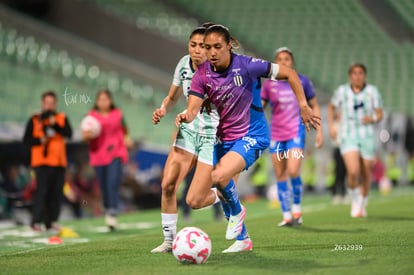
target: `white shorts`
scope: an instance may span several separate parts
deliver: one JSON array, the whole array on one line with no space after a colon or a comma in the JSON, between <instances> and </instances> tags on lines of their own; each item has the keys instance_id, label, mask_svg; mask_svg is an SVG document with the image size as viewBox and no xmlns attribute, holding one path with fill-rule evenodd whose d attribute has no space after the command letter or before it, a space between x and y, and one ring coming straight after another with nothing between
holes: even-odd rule
<instances>
[{"instance_id":1,"label":"white shorts","mask_svg":"<svg viewBox=\"0 0 414 275\"><path fill-rule=\"evenodd\" d=\"M200 162L210 165L213 165L213 155L214 147L216 140L216 135L207 136L201 135L197 133L187 129L184 127L180 127L175 140L172 146L179 148L196 156Z\"/></svg>"}]
</instances>

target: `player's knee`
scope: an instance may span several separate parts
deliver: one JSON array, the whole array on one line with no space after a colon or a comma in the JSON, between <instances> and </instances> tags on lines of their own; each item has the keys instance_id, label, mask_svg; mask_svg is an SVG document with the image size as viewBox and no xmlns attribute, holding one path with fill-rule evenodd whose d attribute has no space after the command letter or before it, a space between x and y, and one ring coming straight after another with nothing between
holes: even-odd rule
<instances>
[{"instance_id":1,"label":"player's knee","mask_svg":"<svg viewBox=\"0 0 414 275\"><path fill-rule=\"evenodd\" d=\"M199 195L188 194L186 198L186 202L189 207L193 209L199 209L203 207L203 198L200 193Z\"/></svg>"},{"instance_id":2,"label":"player's knee","mask_svg":"<svg viewBox=\"0 0 414 275\"><path fill-rule=\"evenodd\" d=\"M170 180L166 179L167 180L163 180L161 185L162 191L165 195L170 196L174 194L175 190L175 181Z\"/></svg>"},{"instance_id":3,"label":"player's knee","mask_svg":"<svg viewBox=\"0 0 414 275\"><path fill-rule=\"evenodd\" d=\"M280 181L284 181L288 180L288 174L286 170L282 170L284 171L278 171L274 174L276 174L276 178Z\"/></svg>"},{"instance_id":4,"label":"player's knee","mask_svg":"<svg viewBox=\"0 0 414 275\"><path fill-rule=\"evenodd\" d=\"M358 183L358 181L359 177L358 172L354 171L349 171L348 173L347 171L348 185L350 188L354 188L357 187Z\"/></svg>"},{"instance_id":5,"label":"player's knee","mask_svg":"<svg viewBox=\"0 0 414 275\"><path fill-rule=\"evenodd\" d=\"M354 170L356 171L352 170L348 170L350 171L347 171L347 177L348 177L350 181L357 181L359 176L359 175L358 171Z\"/></svg>"},{"instance_id":6,"label":"player's knee","mask_svg":"<svg viewBox=\"0 0 414 275\"><path fill-rule=\"evenodd\" d=\"M363 172L361 175L361 178L362 182L371 182L371 178L370 171L365 171L367 172Z\"/></svg>"},{"instance_id":7,"label":"player's knee","mask_svg":"<svg viewBox=\"0 0 414 275\"><path fill-rule=\"evenodd\" d=\"M290 178L298 178L296 177L300 176L300 171L299 171L296 169L290 169L288 173Z\"/></svg>"},{"instance_id":8,"label":"player's knee","mask_svg":"<svg viewBox=\"0 0 414 275\"><path fill-rule=\"evenodd\" d=\"M229 179L228 177L222 169L216 169L212 171L212 179L213 183L220 184L225 184L230 181L230 177Z\"/></svg>"}]
</instances>

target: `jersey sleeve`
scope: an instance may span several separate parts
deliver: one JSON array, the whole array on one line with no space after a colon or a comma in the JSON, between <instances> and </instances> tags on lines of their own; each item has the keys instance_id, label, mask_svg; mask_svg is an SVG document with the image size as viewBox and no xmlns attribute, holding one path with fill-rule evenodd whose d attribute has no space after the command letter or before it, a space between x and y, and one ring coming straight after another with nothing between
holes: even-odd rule
<instances>
[{"instance_id":1,"label":"jersey sleeve","mask_svg":"<svg viewBox=\"0 0 414 275\"><path fill-rule=\"evenodd\" d=\"M202 69L200 67L193 76L191 83L191 87L189 92L188 93L189 95L193 95L201 98L204 99L205 93L204 84L203 80L201 76L202 72L201 73Z\"/></svg>"},{"instance_id":2,"label":"jersey sleeve","mask_svg":"<svg viewBox=\"0 0 414 275\"><path fill-rule=\"evenodd\" d=\"M263 100L267 102L270 100L269 93L269 81L271 80L266 80L263 85L261 91L261 96L262 100Z\"/></svg>"},{"instance_id":3,"label":"jersey sleeve","mask_svg":"<svg viewBox=\"0 0 414 275\"><path fill-rule=\"evenodd\" d=\"M308 101L315 97L316 96L314 92L312 83L309 79L309 78L302 76L301 79L302 79L302 83L305 94L307 101Z\"/></svg>"},{"instance_id":4,"label":"jersey sleeve","mask_svg":"<svg viewBox=\"0 0 414 275\"><path fill-rule=\"evenodd\" d=\"M383 108L383 104L381 95L376 87L374 87L373 90L373 107L376 109Z\"/></svg>"},{"instance_id":5,"label":"jersey sleeve","mask_svg":"<svg viewBox=\"0 0 414 275\"><path fill-rule=\"evenodd\" d=\"M340 106L341 103L340 92L341 94L340 90L341 92L341 87L338 87L335 91L333 97L332 95L331 101L330 101L332 105L336 107L336 108Z\"/></svg>"},{"instance_id":6,"label":"jersey sleeve","mask_svg":"<svg viewBox=\"0 0 414 275\"><path fill-rule=\"evenodd\" d=\"M253 78L268 77L270 73L271 67L271 63L267 61L257 58L249 57L247 60L247 68L250 76Z\"/></svg>"},{"instance_id":7,"label":"jersey sleeve","mask_svg":"<svg viewBox=\"0 0 414 275\"><path fill-rule=\"evenodd\" d=\"M174 73L174 74L173 78L172 83L174 86L181 87L182 85L181 73L180 72L182 60L180 60L176 66Z\"/></svg>"}]
</instances>

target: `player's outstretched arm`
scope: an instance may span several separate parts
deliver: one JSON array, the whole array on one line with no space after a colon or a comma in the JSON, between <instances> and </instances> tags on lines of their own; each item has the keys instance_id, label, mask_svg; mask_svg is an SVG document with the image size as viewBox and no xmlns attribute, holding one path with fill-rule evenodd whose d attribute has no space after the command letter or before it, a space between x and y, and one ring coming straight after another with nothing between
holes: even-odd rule
<instances>
[{"instance_id":1,"label":"player's outstretched arm","mask_svg":"<svg viewBox=\"0 0 414 275\"><path fill-rule=\"evenodd\" d=\"M328 125L330 137L334 140L336 140L337 136L337 132L334 126L335 116L335 106L331 103L328 104L328 110L327 114L328 120Z\"/></svg>"},{"instance_id":2,"label":"player's outstretched arm","mask_svg":"<svg viewBox=\"0 0 414 275\"><path fill-rule=\"evenodd\" d=\"M187 109L183 112L177 115L175 122L175 124L177 127L182 123L189 123L193 121L197 115L201 108L203 103L203 99L197 96L191 95L190 93L187 105Z\"/></svg>"},{"instance_id":3,"label":"player's outstretched arm","mask_svg":"<svg viewBox=\"0 0 414 275\"><path fill-rule=\"evenodd\" d=\"M308 101L308 102L313 111L315 115L316 116L321 117L320 108L317 100L315 96ZM317 132L315 144L316 148L321 148L323 144L323 132L322 125L319 125Z\"/></svg>"},{"instance_id":4,"label":"player's outstretched arm","mask_svg":"<svg viewBox=\"0 0 414 275\"><path fill-rule=\"evenodd\" d=\"M316 129L320 126L320 122L321 118L314 114L313 110L308 105L302 85L298 75L296 71L287 66L279 65L279 69L276 78L279 79L287 79L296 97L300 107L301 112L302 120L308 132L310 131L310 127ZM272 76L276 73L272 71ZM275 68L272 66L272 70Z\"/></svg>"},{"instance_id":5,"label":"player's outstretched arm","mask_svg":"<svg viewBox=\"0 0 414 275\"><path fill-rule=\"evenodd\" d=\"M161 118L165 116L175 105L179 98L181 93L180 88L180 87L171 84L168 94L164 99L160 107L161 108L158 108L153 112L152 119L153 124L157 124L160 122Z\"/></svg>"}]
</instances>

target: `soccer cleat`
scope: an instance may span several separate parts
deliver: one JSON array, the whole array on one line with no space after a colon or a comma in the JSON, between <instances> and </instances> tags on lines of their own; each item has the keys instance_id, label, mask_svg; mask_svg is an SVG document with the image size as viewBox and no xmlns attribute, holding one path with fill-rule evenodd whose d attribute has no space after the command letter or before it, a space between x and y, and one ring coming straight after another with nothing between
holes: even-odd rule
<instances>
[{"instance_id":1,"label":"soccer cleat","mask_svg":"<svg viewBox=\"0 0 414 275\"><path fill-rule=\"evenodd\" d=\"M363 209L354 216L351 217L358 218L366 218L368 216L365 206Z\"/></svg>"},{"instance_id":2,"label":"soccer cleat","mask_svg":"<svg viewBox=\"0 0 414 275\"><path fill-rule=\"evenodd\" d=\"M105 222L107 226L108 226L111 231L114 231L116 229L117 225L118 225L116 216L110 215L106 215L105 218Z\"/></svg>"},{"instance_id":3,"label":"soccer cleat","mask_svg":"<svg viewBox=\"0 0 414 275\"><path fill-rule=\"evenodd\" d=\"M34 223L31 225L31 229L35 232L42 232L42 228L40 224Z\"/></svg>"},{"instance_id":4,"label":"soccer cleat","mask_svg":"<svg viewBox=\"0 0 414 275\"><path fill-rule=\"evenodd\" d=\"M61 229L61 226L57 223L52 223L51 228L52 229L58 231L62 230Z\"/></svg>"},{"instance_id":5,"label":"soccer cleat","mask_svg":"<svg viewBox=\"0 0 414 275\"><path fill-rule=\"evenodd\" d=\"M368 216L366 208L367 208L368 200L368 198L366 197L364 198L362 198L362 204L361 217L365 217L364 218Z\"/></svg>"},{"instance_id":6,"label":"soccer cleat","mask_svg":"<svg viewBox=\"0 0 414 275\"><path fill-rule=\"evenodd\" d=\"M250 238L243 240L237 240L228 248L221 252L224 253L235 253L247 251L252 251L253 244Z\"/></svg>"},{"instance_id":7,"label":"soccer cleat","mask_svg":"<svg viewBox=\"0 0 414 275\"><path fill-rule=\"evenodd\" d=\"M151 253L171 253L172 251L172 241L164 241L162 244L155 248L151 250Z\"/></svg>"},{"instance_id":8,"label":"soccer cleat","mask_svg":"<svg viewBox=\"0 0 414 275\"><path fill-rule=\"evenodd\" d=\"M366 204L362 209L362 214L361 212L362 217L367 217L368 216L366 208Z\"/></svg>"},{"instance_id":9,"label":"soccer cleat","mask_svg":"<svg viewBox=\"0 0 414 275\"><path fill-rule=\"evenodd\" d=\"M302 225L303 221L302 215L299 211L298 213L293 213L293 225Z\"/></svg>"},{"instance_id":10,"label":"soccer cleat","mask_svg":"<svg viewBox=\"0 0 414 275\"><path fill-rule=\"evenodd\" d=\"M60 225L56 223L52 223L52 225L46 229L49 234L55 235L59 235L60 231L61 231L61 227Z\"/></svg>"},{"instance_id":11,"label":"soccer cleat","mask_svg":"<svg viewBox=\"0 0 414 275\"><path fill-rule=\"evenodd\" d=\"M293 226L293 224L292 220L283 220L282 222L278 223L278 227L288 227Z\"/></svg>"},{"instance_id":12,"label":"soccer cleat","mask_svg":"<svg viewBox=\"0 0 414 275\"><path fill-rule=\"evenodd\" d=\"M353 200L351 204L351 217L355 218L359 218L362 217L362 213L363 211L361 207L361 203L357 200Z\"/></svg>"},{"instance_id":13,"label":"soccer cleat","mask_svg":"<svg viewBox=\"0 0 414 275\"><path fill-rule=\"evenodd\" d=\"M235 239L242 231L242 229L244 221L246 214L246 210L244 206L241 206L241 212L235 216L231 215L229 218L229 220L226 232L226 239L229 240Z\"/></svg>"}]
</instances>

